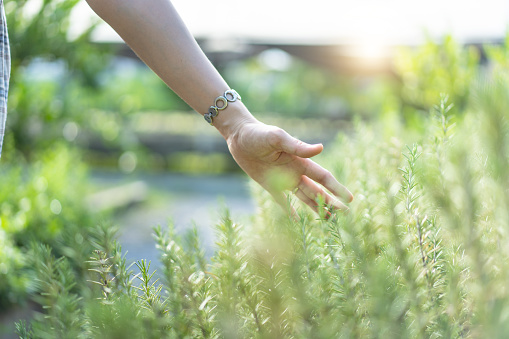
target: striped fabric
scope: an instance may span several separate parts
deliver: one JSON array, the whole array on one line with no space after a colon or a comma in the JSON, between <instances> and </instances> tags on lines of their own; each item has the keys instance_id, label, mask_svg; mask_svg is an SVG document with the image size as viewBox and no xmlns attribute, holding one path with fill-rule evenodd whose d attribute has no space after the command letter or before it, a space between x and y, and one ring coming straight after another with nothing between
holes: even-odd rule
<instances>
[{"instance_id":1,"label":"striped fabric","mask_svg":"<svg viewBox=\"0 0 509 339\"><path fill-rule=\"evenodd\" d=\"M7 114L7 102L10 73L10 53L8 35L6 22L3 4L3 0L0 0L0 8L1 12L0 17L0 157L1 154L5 129L5 125Z\"/></svg>"}]
</instances>

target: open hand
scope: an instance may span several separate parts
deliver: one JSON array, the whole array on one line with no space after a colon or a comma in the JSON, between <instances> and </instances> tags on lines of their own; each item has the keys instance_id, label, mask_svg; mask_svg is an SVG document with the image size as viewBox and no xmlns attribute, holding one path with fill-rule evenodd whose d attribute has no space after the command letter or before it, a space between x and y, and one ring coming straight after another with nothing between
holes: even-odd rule
<instances>
[{"instance_id":1,"label":"open hand","mask_svg":"<svg viewBox=\"0 0 509 339\"><path fill-rule=\"evenodd\" d=\"M253 179L269 192L280 205L286 207L285 191L291 191L302 201L318 213L318 200L320 196L328 206L338 210L347 211L348 207L343 202L352 202L353 196L350 191L338 182L332 174L309 158L319 154L323 149L323 145L319 144L311 145L303 142L291 136L281 128L264 124L258 121L244 123L227 141L230 151L239 166Z\"/></svg>"}]
</instances>

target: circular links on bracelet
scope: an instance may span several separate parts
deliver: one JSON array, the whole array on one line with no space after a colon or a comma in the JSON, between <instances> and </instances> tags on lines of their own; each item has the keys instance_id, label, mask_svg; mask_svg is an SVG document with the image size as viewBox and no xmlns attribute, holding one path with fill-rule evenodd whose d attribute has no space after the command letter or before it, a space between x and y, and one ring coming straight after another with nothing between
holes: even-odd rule
<instances>
[{"instance_id":1,"label":"circular links on bracelet","mask_svg":"<svg viewBox=\"0 0 509 339\"><path fill-rule=\"evenodd\" d=\"M227 107L228 103L228 99L223 96L220 96L215 99L215 104L214 102L215 107L219 110L223 110ZM222 102L223 104L222 106L218 106L218 102Z\"/></svg>"},{"instance_id":2,"label":"circular links on bracelet","mask_svg":"<svg viewBox=\"0 0 509 339\"><path fill-rule=\"evenodd\" d=\"M227 102L233 102L237 100L238 98L239 100L241 99L237 92L234 90L228 90L224 93L224 97L229 101ZM230 94L231 98L231 99L228 97Z\"/></svg>"},{"instance_id":3,"label":"circular links on bracelet","mask_svg":"<svg viewBox=\"0 0 509 339\"><path fill-rule=\"evenodd\" d=\"M210 106L208 112L208 114L212 117L216 117L218 114L218 108L215 106Z\"/></svg>"},{"instance_id":4,"label":"circular links on bracelet","mask_svg":"<svg viewBox=\"0 0 509 339\"><path fill-rule=\"evenodd\" d=\"M204 115L204 119L210 124L212 124L212 118L210 114L211 113L207 113Z\"/></svg>"},{"instance_id":5,"label":"circular links on bracelet","mask_svg":"<svg viewBox=\"0 0 509 339\"><path fill-rule=\"evenodd\" d=\"M226 91L225 91L224 95L216 98L214 102L214 106L210 106L208 112L204 114L204 119L211 125L213 125L213 118L217 116L221 110L225 110L229 102L233 102L237 100L241 100L241 97L235 90L231 89ZM219 102L223 105L218 106Z\"/></svg>"}]
</instances>

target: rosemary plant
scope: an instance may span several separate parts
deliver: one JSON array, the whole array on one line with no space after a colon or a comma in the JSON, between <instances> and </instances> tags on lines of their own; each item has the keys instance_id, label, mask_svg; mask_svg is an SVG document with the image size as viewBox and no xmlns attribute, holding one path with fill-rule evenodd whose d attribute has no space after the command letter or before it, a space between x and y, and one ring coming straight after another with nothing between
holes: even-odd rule
<instances>
[{"instance_id":1,"label":"rosemary plant","mask_svg":"<svg viewBox=\"0 0 509 339\"><path fill-rule=\"evenodd\" d=\"M86 281L73 273L65 256L55 256L48 246L33 246L33 275L36 282L37 299L44 311L29 324L18 322L17 330L21 338L411 338L505 338L509 332L509 245L509 124L506 112L509 105L509 81L501 76L493 81L482 80L470 90L474 98L460 118L444 94L423 127L426 133L387 138L375 127L358 122L353 133L339 137L335 147L326 160L339 178L356 193L348 214L336 214L327 219L313 215L306 207L290 200L300 217L292 219L272 204L266 193L256 192L259 210L250 225L238 225L226 210L216 226L217 240L215 252L209 260L205 255L195 229L184 235L176 233L172 226L154 228L156 246L160 252L161 270L153 272L150 261L141 260L129 267L111 228L101 225L83 239L94 249L86 263L89 270Z\"/></svg>"}]
</instances>

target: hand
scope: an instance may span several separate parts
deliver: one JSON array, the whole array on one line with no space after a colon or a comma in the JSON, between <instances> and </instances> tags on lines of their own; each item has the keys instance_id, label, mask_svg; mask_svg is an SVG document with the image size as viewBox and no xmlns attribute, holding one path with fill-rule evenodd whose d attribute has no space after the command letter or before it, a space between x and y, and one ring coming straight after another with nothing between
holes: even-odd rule
<instances>
[{"instance_id":1,"label":"hand","mask_svg":"<svg viewBox=\"0 0 509 339\"><path fill-rule=\"evenodd\" d=\"M283 129L267 125L255 120L242 124L227 140L229 149L235 160L244 171L270 193L279 204L284 207L287 205L284 191L293 191L298 198L318 213L318 205L317 201L321 196L325 203L335 209L347 211L348 207L342 202L352 202L353 196L350 191L338 182L332 174L309 158L319 154L323 149L323 145L319 144L311 145L303 142L291 136Z\"/></svg>"}]
</instances>

